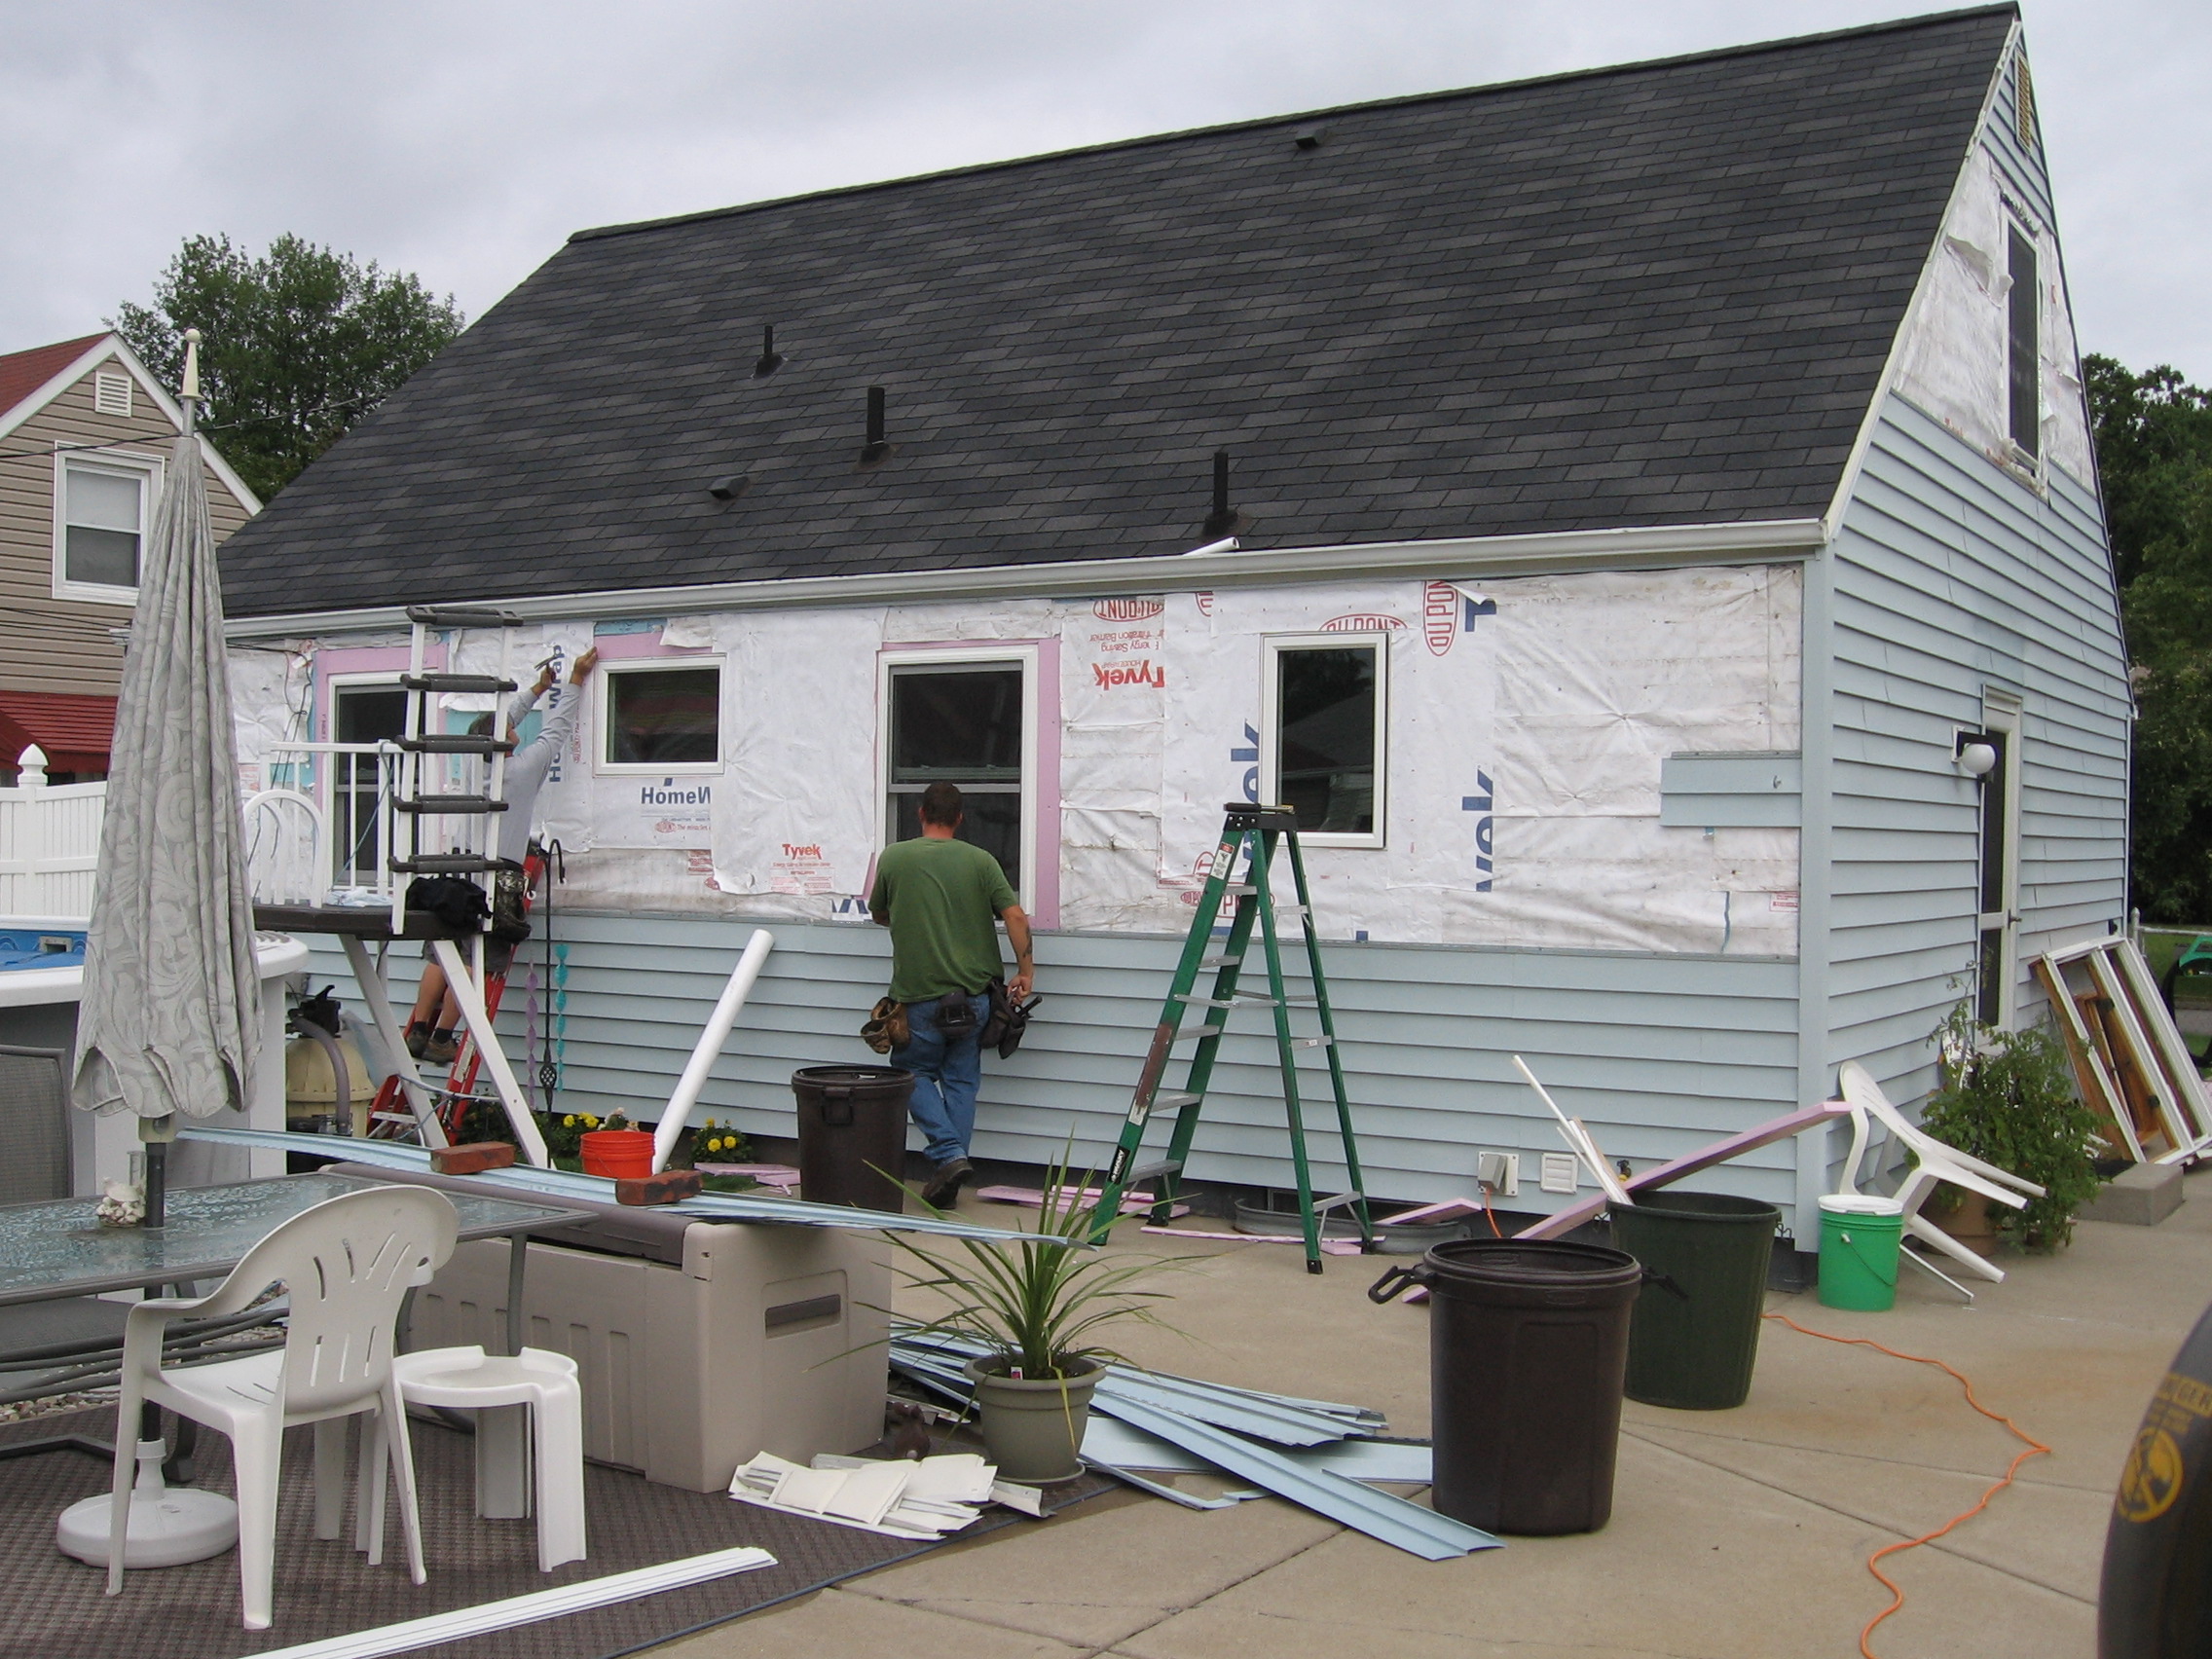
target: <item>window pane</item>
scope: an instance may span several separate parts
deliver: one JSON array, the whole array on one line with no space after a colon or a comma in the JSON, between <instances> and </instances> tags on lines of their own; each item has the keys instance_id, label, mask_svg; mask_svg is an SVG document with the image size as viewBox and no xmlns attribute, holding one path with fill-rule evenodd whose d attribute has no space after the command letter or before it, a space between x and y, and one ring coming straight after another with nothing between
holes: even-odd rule
<instances>
[{"instance_id":1,"label":"window pane","mask_svg":"<svg viewBox=\"0 0 2212 1659\"><path fill-rule=\"evenodd\" d=\"M140 530L141 481L139 475L105 472L73 466L67 472L67 524L133 534Z\"/></svg>"},{"instance_id":2,"label":"window pane","mask_svg":"<svg viewBox=\"0 0 2212 1659\"><path fill-rule=\"evenodd\" d=\"M68 581L135 588L139 578L139 536L134 533L71 525L65 531L65 576Z\"/></svg>"},{"instance_id":3,"label":"window pane","mask_svg":"<svg viewBox=\"0 0 2212 1659\"><path fill-rule=\"evenodd\" d=\"M1017 792L984 793L964 790L964 817L957 838L981 847L997 858L1012 884L1018 889L1021 876L1021 797ZM891 793L888 814L894 842L916 838L922 833L919 818L920 790L911 790Z\"/></svg>"},{"instance_id":4,"label":"window pane","mask_svg":"<svg viewBox=\"0 0 2212 1659\"><path fill-rule=\"evenodd\" d=\"M1019 782L1022 736L1022 669L994 667L980 670L894 669L891 681L891 782L926 783L944 779L963 786L980 781Z\"/></svg>"},{"instance_id":5,"label":"window pane","mask_svg":"<svg viewBox=\"0 0 2212 1659\"><path fill-rule=\"evenodd\" d=\"M334 879L341 885L373 884L382 862L377 807L380 772L376 755L330 755L335 862ZM334 693L333 742L369 743L404 735L406 692L395 686L338 687Z\"/></svg>"},{"instance_id":6,"label":"window pane","mask_svg":"<svg viewBox=\"0 0 2212 1659\"><path fill-rule=\"evenodd\" d=\"M2036 250L2033 242L2015 227L2009 232L2009 432L2014 443L2031 456L2038 453L2040 416L2038 281Z\"/></svg>"},{"instance_id":7,"label":"window pane","mask_svg":"<svg viewBox=\"0 0 2212 1659\"><path fill-rule=\"evenodd\" d=\"M608 688L608 760L623 764L682 764L713 763L719 759L719 669L706 668L610 674Z\"/></svg>"},{"instance_id":8,"label":"window pane","mask_svg":"<svg viewBox=\"0 0 2212 1659\"><path fill-rule=\"evenodd\" d=\"M1980 780L1980 831L1979 908L1986 915L2006 908L2009 853L2005 832L2009 760L2009 732L1989 731L1978 734L1974 740L1992 745L1997 756L1995 767Z\"/></svg>"},{"instance_id":9,"label":"window pane","mask_svg":"<svg viewBox=\"0 0 2212 1659\"><path fill-rule=\"evenodd\" d=\"M1376 646L1285 649L1277 653L1279 731L1276 756L1279 794L1295 811L1302 830L1372 834L1374 828L1376 696Z\"/></svg>"}]
</instances>

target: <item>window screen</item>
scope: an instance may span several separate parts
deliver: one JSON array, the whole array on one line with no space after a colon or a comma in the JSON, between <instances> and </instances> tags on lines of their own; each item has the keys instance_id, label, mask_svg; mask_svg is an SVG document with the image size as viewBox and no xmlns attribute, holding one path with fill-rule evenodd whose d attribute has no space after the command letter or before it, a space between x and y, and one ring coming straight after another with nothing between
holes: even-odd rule
<instances>
[{"instance_id":1,"label":"window screen","mask_svg":"<svg viewBox=\"0 0 2212 1659\"><path fill-rule=\"evenodd\" d=\"M332 878L339 885L374 884L383 861L378 812L379 765L378 756L340 753L327 756L331 766L335 867ZM407 693L396 685L337 686L333 692L333 741L350 744L374 743L404 735Z\"/></svg>"},{"instance_id":2,"label":"window screen","mask_svg":"<svg viewBox=\"0 0 2212 1659\"><path fill-rule=\"evenodd\" d=\"M946 780L962 790L966 817L958 836L994 854L1018 889L1022 863L1023 669L1017 665L990 664L896 667L891 671L887 821L893 842L920 835L919 797L931 783Z\"/></svg>"},{"instance_id":3,"label":"window screen","mask_svg":"<svg viewBox=\"0 0 2212 1659\"><path fill-rule=\"evenodd\" d=\"M65 468L64 571L67 581L130 588L138 584L144 487L144 475L71 464Z\"/></svg>"},{"instance_id":4,"label":"window screen","mask_svg":"<svg viewBox=\"0 0 2212 1659\"><path fill-rule=\"evenodd\" d=\"M1276 781L1281 801L1295 809L1301 830L1364 834L1375 832L1375 787L1377 772L1377 645L1282 648L1275 653L1277 684Z\"/></svg>"},{"instance_id":5,"label":"window screen","mask_svg":"<svg viewBox=\"0 0 2212 1659\"><path fill-rule=\"evenodd\" d=\"M2016 225L2009 228L2009 435L2018 448L2033 458L2039 451L2040 395L2038 344L2039 324L2039 285L2035 244Z\"/></svg>"},{"instance_id":6,"label":"window screen","mask_svg":"<svg viewBox=\"0 0 2212 1659\"><path fill-rule=\"evenodd\" d=\"M609 764L662 765L714 764L720 759L719 729L719 668L613 671L608 677L606 757Z\"/></svg>"}]
</instances>

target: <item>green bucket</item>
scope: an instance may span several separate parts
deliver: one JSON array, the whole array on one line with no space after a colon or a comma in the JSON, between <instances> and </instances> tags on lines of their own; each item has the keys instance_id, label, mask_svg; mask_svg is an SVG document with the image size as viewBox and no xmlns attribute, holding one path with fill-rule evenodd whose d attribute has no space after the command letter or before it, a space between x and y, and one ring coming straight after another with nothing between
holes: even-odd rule
<instances>
[{"instance_id":1,"label":"green bucket","mask_svg":"<svg viewBox=\"0 0 2212 1659\"><path fill-rule=\"evenodd\" d=\"M1899 1272L1902 1223L1901 1206L1898 1199L1867 1196L1834 1195L1820 1198L1822 1228L1819 1277L1819 1301L1825 1307L1877 1312L1893 1309Z\"/></svg>"}]
</instances>

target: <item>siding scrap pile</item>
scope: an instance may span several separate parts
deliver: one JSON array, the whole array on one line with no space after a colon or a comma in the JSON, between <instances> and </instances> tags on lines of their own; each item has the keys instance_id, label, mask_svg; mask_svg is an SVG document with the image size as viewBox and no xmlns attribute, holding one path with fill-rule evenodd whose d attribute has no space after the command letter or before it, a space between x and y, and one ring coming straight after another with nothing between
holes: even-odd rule
<instances>
[{"instance_id":1,"label":"siding scrap pile","mask_svg":"<svg viewBox=\"0 0 2212 1659\"><path fill-rule=\"evenodd\" d=\"M764 1452L737 1470L729 1490L733 1498L782 1512L903 1538L932 1541L970 1526L980 1514L982 1504L997 1501L1034 1515L1042 1513L1035 1489L1018 1489L997 1481L995 1468L976 1454L940 1455L918 1459L869 1459L819 1454L807 1467Z\"/></svg>"},{"instance_id":2,"label":"siding scrap pile","mask_svg":"<svg viewBox=\"0 0 2212 1659\"><path fill-rule=\"evenodd\" d=\"M1426 1484L1431 1468L1427 1447L1378 1438L1386 1425L1381 1414L1354 1406L1284 1396L1116 1365L1108 1369L1092 1396L1092 1420L1083 1446L1085 1462L1152 1493L1196 1507L1220 1507L1259 1493L1200 1500L1129 1473L1131 1467L1229 1475L1428 1561L1448 1560L1501 1545L1496 1537L1367 1484ZM894 1336L891 1368L922 1388L966 1408L975 1390L962 1367L985 1351L981 1344L951 1335L908 1328Z\"/></svg>"}]
</instances>

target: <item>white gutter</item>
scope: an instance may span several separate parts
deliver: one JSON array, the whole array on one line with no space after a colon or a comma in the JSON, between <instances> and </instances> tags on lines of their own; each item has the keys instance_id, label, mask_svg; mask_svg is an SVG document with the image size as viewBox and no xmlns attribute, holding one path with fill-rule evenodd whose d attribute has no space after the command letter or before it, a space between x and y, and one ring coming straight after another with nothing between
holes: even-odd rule
<instances>
[{"instance_id":1,"label":"white gutter","mask_svg":"<svg viewBox=\"0 0 2212 1659\"><path fill-rule=\"evenodd\" d=\"M1639 528L1300 548L1202 551L1184 554L825 577L794 577L486 600L530 622L598 617L1015 597L1081 597L1380 576L1496 576L1595 569L1637 569L1774 562L1810 558L1825 545L1828 535L1819 518L1726 524ZM387 606L233 618L225 626L232 640L404 626L405 607ZM447 593L441 603L476 602L474 597Z\"/></svg>"}]
</instances>

